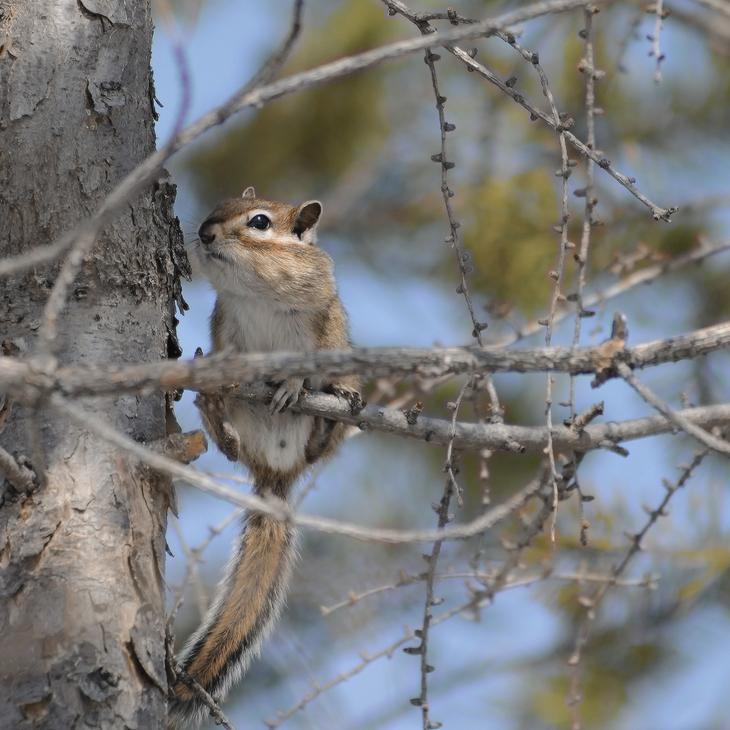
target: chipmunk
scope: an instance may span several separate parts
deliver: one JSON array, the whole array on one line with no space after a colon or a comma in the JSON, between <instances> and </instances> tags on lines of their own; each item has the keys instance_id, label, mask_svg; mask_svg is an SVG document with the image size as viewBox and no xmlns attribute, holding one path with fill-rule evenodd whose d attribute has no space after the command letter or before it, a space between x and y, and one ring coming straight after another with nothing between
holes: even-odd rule
<instances>
[{"instance_id":1,"label":"chipmunk","mask_svg":"<svg viewBox=\"0 0 730 730\"><path fill-rule=\"evenodd\" d=\"M227 200L217 207L200 226L198 252L202 267L218 294L211 320L213 353L229 349L241 352L347 349L350 345L347 318L336 289L331 258L317 246L317 227L323 210L320 201L309 201L296 207L258 198L250 186L239 199ZM188 641L179 659L184 671L219 701L247 667L282 608L295 553L294 526L259 512L245 515L240 538L204 623ZM290 377L278 384L270 404L245 402L229 392L201 393L196 401L208 433L227 457L247 465L253 476L255 494L287 499L297 478L313 463L332 454L344 435L345 425L321 418L286 412L305 387L344 395L352 404L359 402L357 377L342 377L333 382L317 378ZM171 726L200 721L207 710L183 679L174 684L169 714Z\"/></svg>"}]
</instances>

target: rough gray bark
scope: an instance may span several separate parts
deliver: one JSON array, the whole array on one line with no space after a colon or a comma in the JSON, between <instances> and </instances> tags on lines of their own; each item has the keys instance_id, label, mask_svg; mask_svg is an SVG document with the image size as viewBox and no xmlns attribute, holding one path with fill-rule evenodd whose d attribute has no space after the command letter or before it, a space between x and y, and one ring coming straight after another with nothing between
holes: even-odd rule
<instances>
[{"instance_id":1,"label":"rough gray bark","mask_svg":"<svg viewBox=\"0 0 730 730\"><path fill-rule=\"evenodd\" d=\"M41 485L29 493L7 488L0 504L0 728L152 728L164 725L167 685L164 649L164 537L170 482L127 460L101 439L40 404L36 417L16 403L0 440L2 447L16 456L22 453L42 476ZM0 0L0 256L15 255L49 242L93 212L113 186L155 148L150 63L152 20L149 0ZM178 273L187 269L178 223L171 212L175 188L163 182L130 203L96 245L75 285L60 323L59 363L149 361L179 354L174 332L174 301L181 302ZM0 337L4 354L34 355L34 335L58 265L0 282ZM136 440L151 441L163 438L169 425L164 395L106 397L89 407Z\"/></svg>"}]
</instances>

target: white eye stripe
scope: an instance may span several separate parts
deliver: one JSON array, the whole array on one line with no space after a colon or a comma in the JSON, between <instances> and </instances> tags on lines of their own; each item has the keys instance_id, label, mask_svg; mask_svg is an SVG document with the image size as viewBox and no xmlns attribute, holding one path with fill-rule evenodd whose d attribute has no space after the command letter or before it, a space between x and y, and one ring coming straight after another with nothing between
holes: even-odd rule
<instances>
[{"instance_id":1,"label":"white eye stripe","mask_svg":"<svg viewBox=\"0 0 730 730\"><path fill-rule=\"evenodd\" d=\"M257 215L264 215L273 223L274 218L272 213L265 209L255 209L246 213L245 219L247 224Z\"/></svg>"},{"instance_id":2,"label":"white eye stripe","mask_svg":"<svg viewBox=\"0 0 730 730\"><path fill-rule=\"evenodd\" d=\"M226 222L226 225L241 226L247 226L250 221L258 214L265 215L271 222L273 227L274 217L270 210L262 209L256 209L249 212L242 214L231 220Z\"/></svg>"}]
</instances>

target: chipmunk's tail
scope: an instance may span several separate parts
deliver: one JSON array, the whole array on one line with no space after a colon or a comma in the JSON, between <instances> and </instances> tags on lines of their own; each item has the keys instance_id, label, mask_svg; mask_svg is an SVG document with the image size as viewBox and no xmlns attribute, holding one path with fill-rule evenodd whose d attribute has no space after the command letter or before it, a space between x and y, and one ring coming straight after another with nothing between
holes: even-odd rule
<instances>
[{"instance_id":1,"label":"chipmunk's tail","mask_svg":"<svg viewBox=\"0 0 730 730\"><path fill-rule=\"evenodd\" d=\"M214 601L202 625L188 641L179 659L182 669L196 681L216 700L221 700L257 654L263 641L282 609L289 575L296 554L295 533L292 525L261 513L245 515L240 537ZM183 679L178 679L173 688L174 697L170 702L168 727L175 728L198 724L209 710ZM289 491L290 483L265 490L283 496Z\"/></svg>"}]
</instances>

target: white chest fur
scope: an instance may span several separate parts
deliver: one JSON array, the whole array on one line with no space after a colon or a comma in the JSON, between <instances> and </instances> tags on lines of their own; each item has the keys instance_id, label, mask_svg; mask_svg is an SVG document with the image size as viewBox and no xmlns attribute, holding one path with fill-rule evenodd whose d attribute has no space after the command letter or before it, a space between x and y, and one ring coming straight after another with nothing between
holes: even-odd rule
<instances>
[{"instance_id":1,"label":"white chest fur","mask_svg":"<svg viewBox=\"0 0 730 730\"><path fill-rule=\"evenodd\" d=\"M267 464L271 468L283 471L290 471L303 464L305 459L305 449L310 437L313 425L313 417L288 413L271 414L266 405L239 402L232 407L228 405L233 424L247 453L258 462Z\"/></svg>"},{"instance_id":2,"label":"white chest fur","mask_svg":"<svg viewBox=\"0 0 730 730\"><path fill-rule=\"evenodd\" d=\"M315 349L311 315L307 312L289 311L275 306L266 298L253 294L246 296L221 295L220 304L224 312L221 342L225 346L229 346L240 352L305 351ZM285 471L291 470L304 461L305 448L311 432L313 421L311 417L291 413L270 414L268 406L238 402L229 405L233 423L247 452L258 461L266 463L273 468Z\"/></svg>"},{"instance_id":3,"label":"white chest fur","mask_svg":"<svg viewBox=\"0 0 730 730\"><path fill-rule=\"evenodd\" d=\"M274 306L268 299L254 295L238 296L222 295L221 304L225 313L223 331L223 343L243 352L265 352L281 350L292 351L307 351L315 349L315 345L311 313L284 309Z\"/></svg>"}]
</instances>

